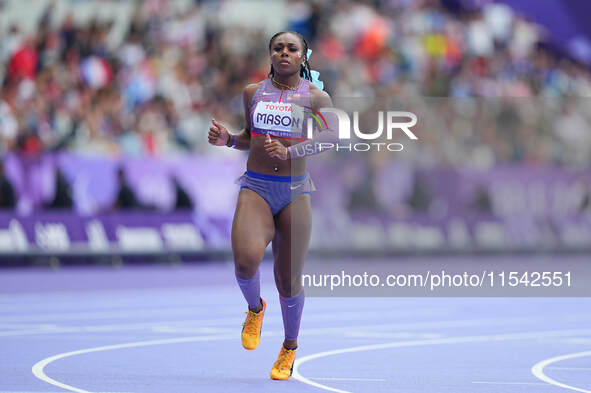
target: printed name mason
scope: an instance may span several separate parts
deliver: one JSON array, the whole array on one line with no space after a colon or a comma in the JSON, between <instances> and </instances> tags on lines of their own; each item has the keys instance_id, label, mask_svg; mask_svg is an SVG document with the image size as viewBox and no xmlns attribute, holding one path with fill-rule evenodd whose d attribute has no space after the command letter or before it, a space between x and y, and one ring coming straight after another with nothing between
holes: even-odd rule
<instances>
[{"instance_id":1,"label":"printed name mason","mask_svg":"<svg viewBox=\"0 0 591 393\"><path fill-rule=\"evenodd\" d=\"M255 120L257 124L272 125L281 125L285 127L291 127L293 122L295 128L300 128L300 119L292 119L291 115L269 114L261 113L257 113Z\"/></svg>"}]
</instances>

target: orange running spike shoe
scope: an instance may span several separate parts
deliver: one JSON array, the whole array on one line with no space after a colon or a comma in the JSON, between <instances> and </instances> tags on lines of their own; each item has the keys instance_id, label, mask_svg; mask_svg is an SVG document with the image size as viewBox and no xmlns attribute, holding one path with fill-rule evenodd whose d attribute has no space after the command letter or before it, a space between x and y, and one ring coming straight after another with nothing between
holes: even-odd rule
<instances>
[{"instance_id":1,"label":"orange running spike shoe","mask_svg":"<svg viewBox=\"0 0 591 393\"><path fill-rule=\"evenodd\" d=\"M241 337L243 347L248 350L252 350L256 349L259 344L262 326L263 319L266 307L266 302L261 297L262 306L263 308L257 313L250 311L246 312L247 316L243 326Z\"/></svg>"},{"instance_id":2,"label":"orange running spike shoe","mask_svg":"<svg viewBox=\"0 0 591 393\"><path fill-rule=\"evenodd\" d=\"M285 380L289 379L292 373L296 354L296 349L287 349L282 345L278 358L273 367L270 374L271 379L278 380Z\"/></svg>"}]
</instances>

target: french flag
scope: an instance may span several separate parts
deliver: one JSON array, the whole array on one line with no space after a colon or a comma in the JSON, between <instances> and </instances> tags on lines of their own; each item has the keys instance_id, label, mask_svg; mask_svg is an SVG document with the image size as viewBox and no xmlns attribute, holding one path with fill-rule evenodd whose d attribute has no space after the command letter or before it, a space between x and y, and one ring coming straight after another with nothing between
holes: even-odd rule
<instances>
[{"instance_id":1,"label":"french flag","mask_svg":"<svg viewBox=\"0 0 591 393\"><path fill-rule=\"evenodd\" d=\"M110 65L105 59L93 55L84 59L81 64L81 71L83 80L90 86L94 88L101 88L107 85L113 78L113 73Z\"/></svg>"}]
</instances>

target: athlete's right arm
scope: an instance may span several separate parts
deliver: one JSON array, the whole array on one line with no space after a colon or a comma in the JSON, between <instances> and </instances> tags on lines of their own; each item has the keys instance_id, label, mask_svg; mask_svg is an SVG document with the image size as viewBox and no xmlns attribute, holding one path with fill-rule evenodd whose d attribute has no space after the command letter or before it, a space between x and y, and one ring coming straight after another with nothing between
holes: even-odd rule
<instances>
[{"instance_id":1,"label":"athlete's right arm","mask_svg":"<svg viewBox=\"0 0 591 393\"><path fill-rule=\"evenodd\" d=\"M248 150L250 146L250 132L251 128L250 117L250 104L255 93L259 86L259 84L248 84L243 91L243 101L245 116L245 128L238 133L233 135L229 133L225 126L212 119L212 124L208 136L208 140L211 145L222 146L233 147L240 150Z\"/></svg>"}]
</instances>

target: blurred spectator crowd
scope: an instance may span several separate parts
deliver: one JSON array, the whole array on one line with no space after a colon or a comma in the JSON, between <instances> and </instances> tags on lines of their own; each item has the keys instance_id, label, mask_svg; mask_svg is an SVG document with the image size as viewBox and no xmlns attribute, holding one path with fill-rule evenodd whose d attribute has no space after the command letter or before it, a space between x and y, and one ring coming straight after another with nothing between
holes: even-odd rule
<instances>
[{"instance_id":1,"label":"blurred spectator crowd","mask_svg":"<svg viewBox=\"0 0 591 393\"><path fill-rule=\"evenodd\" d=\"M33 32L22 32L17 23L0 30L0 134L2 152L17 151L33 156L45 151L63 150L111 156L165 155L186 153L215 154L225 149L209 149L205 136L212 116L236 130L243 126L242 90L245 84L266 78L269 68L267 45L270 34L262 27L229 26L221 23L227 1L194 1L182 10L165 0L135 1L132 16L121 43L110 40L114 22L96 19L79 24L71 14L57 21L50 2ZM457 100L476 99L482 108L493 102L496 111L481 110L471 126L424 129L418 149L439 157L426 164L485 162L484 166L505 162L532 162L587 165L591 156L590 121L584 98L591 96L591 73L588 67L557 54L544 45L544 31L500 3L488 3L478 9L452 10L439 0L311 1L285 1L285 30L301 31L314 51L310 63L318 71L332 97L407 98L417 101L424 97L446 97ZM558 115L525 123L532 105L514 105L510 102L548 104ZM414 154L417 161L426 155Z\"/></svg>"}]
</instances>

